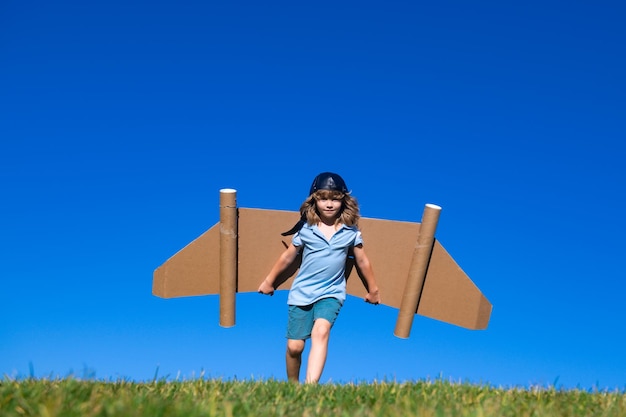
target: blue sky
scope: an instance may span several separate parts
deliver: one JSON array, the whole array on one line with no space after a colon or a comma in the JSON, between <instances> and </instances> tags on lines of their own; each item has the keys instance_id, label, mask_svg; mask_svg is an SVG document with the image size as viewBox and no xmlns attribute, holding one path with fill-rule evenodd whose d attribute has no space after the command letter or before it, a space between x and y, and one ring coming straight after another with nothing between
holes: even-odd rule
<instances>
[{"instance_id":1,"label":"blue sky","mask_svg":"<svg viewBox=\"0 0 626 417\"><path fill-rule=\"evenodd\" d=\"M419 222L426 202L443 206L436 237L495 306L488 330L474 332L417 316L408 341L393 337L397 310L349 297L333 330L328 361L321 381L417 380L437 377L505 386L557 385L563 387L626 389L626 356L624 352L624 205L626 117L625 7L618 2L431 2L367 1L323 2L77 1L3 1L0 6L0 183L0 266L0 376L125 378L143 380L155 377L284 378L286 295L238 294L236 327L220 328L217 295L164 300L151 295L152 270L218 221L219 188L236 188L240 207L297 210L317 172L340 172L360 202L362 216Z\"/></svg>"}]
</instances>

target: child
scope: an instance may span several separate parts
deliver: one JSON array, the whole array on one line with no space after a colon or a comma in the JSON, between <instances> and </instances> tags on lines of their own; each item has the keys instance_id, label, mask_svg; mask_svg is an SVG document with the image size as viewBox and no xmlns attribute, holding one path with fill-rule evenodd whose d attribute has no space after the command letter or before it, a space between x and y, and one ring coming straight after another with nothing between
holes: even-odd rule
<instances>
[{"instance_id":1,"label":"child","mask_svg":"<svg viewBox=\"0 0 626 417\"><path fill-rule=\"evenodd\" d=\"M364 251L361 234L357 226L359 215L358 202L349 194L343 179L337 174L326 172L318 175L314 180L308 197L300 208L301 219L286 235L295 233L289 246L280 257L258 289L261 294L273 295L275 279L296 259L302 249L302 263L291 287L288 298L289 310L287 337L286 367L289 380L299 382L301 359L306 339L311 338L311 348L309 354L306 377L306 383L316 383L320 379L327 356L329 334L346 296L346 281L344 273L348 252L352 249L356 264L365 280L368 292L365 301L374 304L380 303L379 292L370 262Z\"/></svg>"}]
</instances>

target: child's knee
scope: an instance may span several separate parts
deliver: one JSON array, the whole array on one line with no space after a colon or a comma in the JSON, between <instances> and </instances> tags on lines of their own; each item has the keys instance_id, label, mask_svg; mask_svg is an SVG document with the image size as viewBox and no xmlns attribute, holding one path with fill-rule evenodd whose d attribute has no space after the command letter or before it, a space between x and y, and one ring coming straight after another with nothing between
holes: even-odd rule
<instances>
[{"instance_id":1,"label":"child's knee","mask_svg":"<svg viewBox=\"0 0 626 417\"><path fill-rule=\"evenodd\" d=\"M304 349L305 344L304 340L297 340L289 339L287 343L287 351L290 356L295 357L301 355Z\"/></svg>"},{"instance_id":2,"label":"child's knee","mask_svg":"<svg viewBox=\"0 0 626 417\"><path fill-rule=\"evenodd\" d=\"M323 319L317 319L314 325L312 330L311 337L317 339L328 339L332 325L327 320Z\"/></svg>"}]
</instances>

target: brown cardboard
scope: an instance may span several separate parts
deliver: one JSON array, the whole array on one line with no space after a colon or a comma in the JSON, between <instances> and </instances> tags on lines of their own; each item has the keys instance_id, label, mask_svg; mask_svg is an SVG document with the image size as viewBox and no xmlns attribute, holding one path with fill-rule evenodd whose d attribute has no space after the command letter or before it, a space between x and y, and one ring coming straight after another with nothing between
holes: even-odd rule
<instances>
[{"instance_id":1,"label":"brown cardboard","mask_svg":"<svg viewBox=\"0 0 626 417\"><path fill-rule=\"evenodd\" d=\"M400 338L408 338L423 289L430 259L435 240L435 233L438 222L441 207L433 205L426 205L424 210L419 234L413 252L412 259L406 281L396 324L394 335Z\"/></svg>"},{"instance_id":2,"label":"brown cardboard","mask_svg":"<svg viewBox=\"0 0 626 417\"><path fill-rule=\"evenodd\" d=\"M169 298L213 294L218 294L220 290L219 283L220 260L219 239L219 224L216 224L171 257L154 271L153 278L153 295L165 298Z\"/></svg>"},{"instance_id":3,"label":"brown cardboard","mask_svg":"<svg viewBox=\"0 0 626 417\"><path fill-rule=\"evenodd\" d=\"M220 274L220 326L225 327L231 327L235 325L235 310L237 279L237 263L238 241L237 230L238 226L236 200L236 190L230 189L221 189L220 194L220 266L219 270Z\"/></svg>"},{"instance_id":4,"label":"brown cardboard","mask_svg":"<svg viewBox=\"0 0 626 417\"><path fill-rule=\"evenodd\" d=\"M492 306L480 291L444 249L439 242L435 239L417 309L418 314L470 329L485 329L489 322ZM300 217L298 212L273 210L238 208L237 292L255 292L267 273L290 242L290 238L281 237L280 233L290 228ZM382 299L382 304L401 309L402 299L421 225L417 223L365 218L361 218L359 225L363 235L365 250L372 263ZM220 241L219 224L216 224L169 259L154 271L153 295L166 298L220 293ZM352 261L347 261L346 272L348 294L363 298L367 293ZM297 261L281 278L278 289L288 289L299 264Z\"/></svg>"},{"instance_id":5,"label":"brown cardboard","mask_svg":"<svg viewBox=\"0 0 626 417\"><path fill-rule=\"evenodd\" d=\"M435 241L424 286L417 313L421 315L470 329L477 330L487 329L492 309L492 305L458 265L439 242Z\"/></svg>"}]
</instances>

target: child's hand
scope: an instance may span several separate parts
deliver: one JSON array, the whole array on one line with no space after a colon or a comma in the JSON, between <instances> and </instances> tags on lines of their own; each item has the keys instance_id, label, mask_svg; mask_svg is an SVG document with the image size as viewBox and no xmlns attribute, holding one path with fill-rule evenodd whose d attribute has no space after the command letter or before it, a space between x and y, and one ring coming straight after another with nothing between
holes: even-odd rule
<instances>
[{"instance_id":1,"label":"child's hand","mask_svg":"<svg viewBox=\"0 0 626 417\"><path fill-rule=\"evenodd\" d=\"M365 298L365 301L368 303L374 304L376 305L380 303L381 299L380 300L380 295L378 289L376 289L376 290L368 292L368 293Z\"/></svg>"},{"instance_id":2,"label":"child's hand","mask_svg":"<svg viewBox=\"0 0 626 417\"><path fill-rule=\"evenodd\" d=\"M270 296L274 294L274 287L267 282L267 280L264 280L261 284L258 290L258 292L266 295L270 295Z\"/></svg>"}]
</instances>

